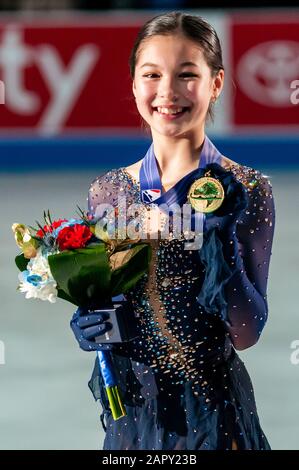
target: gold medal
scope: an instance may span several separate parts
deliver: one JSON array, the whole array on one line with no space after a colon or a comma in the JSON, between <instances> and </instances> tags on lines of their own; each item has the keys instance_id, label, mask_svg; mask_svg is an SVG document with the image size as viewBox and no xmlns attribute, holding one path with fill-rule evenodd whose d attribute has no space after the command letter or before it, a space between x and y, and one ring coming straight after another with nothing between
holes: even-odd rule
<instances>
[{"instance_id":1,"label":"gold medal","mask_svg":"<svg viewBox=\"0 0 299 470\"><path fill-rule=\"evenodd\" d=\"M206 175L210 174L210 169L203 178L202 177L195 181L191 186L188 193L188 200L191 205L195 210L200 212L207 213L212 212L218 209L221 205L224 199L224 191L223 187L220 182L216 179L212 177Z\"/></svg>"}]
</instances>

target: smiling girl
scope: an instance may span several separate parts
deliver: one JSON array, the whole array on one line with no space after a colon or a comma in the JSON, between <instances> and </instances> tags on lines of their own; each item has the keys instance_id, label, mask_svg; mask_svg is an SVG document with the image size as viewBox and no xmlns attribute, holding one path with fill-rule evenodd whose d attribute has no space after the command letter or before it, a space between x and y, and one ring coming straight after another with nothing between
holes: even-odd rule
<instances>
[{"instance_id":1,"label":"smiling girl","mask_svg":"<svg viewBox=\"0 0 299 470\"><path fill-rule=\"evenodd\" d=\"M275 216L271 185L267 177L257 170L234 162L221 154L207 137L205 127L207 119L212 117L214 104L222 90L224 79L221 48L216 31L202 17L176 12L156 16L144 25L135 42L130 59L133 92L138 110L151 134L152 144L143 158L130 166L111 170L93 182L89 192L89 212L94 215L102 203L117 205L118 194L125 195L129 203L147 207L176 204L180 207L188 203L192 206L191 235L174 238L170 229L169 238L151 237L152 257L148 273L125 295L134 310L138 337L129 342L110 344L119 374L119 381L128 415L116 421L112 419L97 360L90 386L96 399L100 399L103 407L103 424L106 432L103 449L169 449L178 450L254 449L261 450L270 448L259 422L251 380L236 351L251 347L258 341L268 315L266 292ZM94 339L112 326L100 316L80 311L73 316L72 326L81 348L95 351L108 348ZM197 250L186 244L201 227L203 234L202 244ZM169 222L171 229L173 221L170 215Z\"/></svg>"}]
</instances>

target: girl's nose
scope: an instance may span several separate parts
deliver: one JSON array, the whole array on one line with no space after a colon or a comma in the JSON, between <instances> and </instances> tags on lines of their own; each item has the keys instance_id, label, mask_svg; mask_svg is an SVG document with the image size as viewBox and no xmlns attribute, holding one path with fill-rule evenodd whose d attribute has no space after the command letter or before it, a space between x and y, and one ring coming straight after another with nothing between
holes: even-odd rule
<instances>
[{"instance_id":1,"label":"girl's nose","mask_svg":"<svg viewBox=\"0 0 299 470\"><path fill-rule=\"evenodd\" d=\"M174 85L173 80L169 79L165 80L161 80L158 90L157 95L158 97L173 101L177 101L178 99L178 94L176 90Z\"/></svg>"}]
</instances>

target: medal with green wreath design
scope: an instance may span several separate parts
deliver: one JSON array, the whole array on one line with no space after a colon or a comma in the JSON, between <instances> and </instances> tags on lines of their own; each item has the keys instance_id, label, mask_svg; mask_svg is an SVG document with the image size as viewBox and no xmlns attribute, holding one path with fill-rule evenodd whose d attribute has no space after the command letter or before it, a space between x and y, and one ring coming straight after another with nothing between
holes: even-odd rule
<instances>
[{"instance_id":1,"label":"medal with green wreath design","mask_svg":"<svg viewBox=\"0 0 299 470\"><path fill-rule=\"evenodd\" d=\"M200 178L193 183L190 188L188 194L188 200L191 205L195 210L200 212L207 213L212 212L218 209L221 205L224 199L224 191L223 187L220 182L216 179L207 175L211 174L209 170L204 177Z\"/></svg>"}]
</instances>

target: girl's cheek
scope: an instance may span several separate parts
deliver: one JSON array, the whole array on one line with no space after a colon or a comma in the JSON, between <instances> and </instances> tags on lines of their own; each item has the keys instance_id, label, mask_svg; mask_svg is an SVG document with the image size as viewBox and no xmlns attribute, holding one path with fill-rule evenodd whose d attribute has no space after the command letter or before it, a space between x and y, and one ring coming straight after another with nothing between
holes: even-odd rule
<instances>
[{"instance_id":1,"label":"girl's cheek","mask_svg":"<svg viewBox=\"0 0 299 470\"><path fill-rule=\"evenodd\" d=\"M146 82L141 82L139 85L138 89L138 93L142 96L147 96L151 94L155 88L155 84L152 82L144 83Z\"/></svg>"},{"instance_id":2,"label":"girl's cheek","mask_svg":"<svg viewBox=\"0 0 299 470\"><path fill-rule=\"evenodd\" d=\"M199 90L199 89L198 85L194 82L189 82L187 85L186 89L186 93L191 97L194 97L198 96Z\"/></svg>"}]
</instances>

